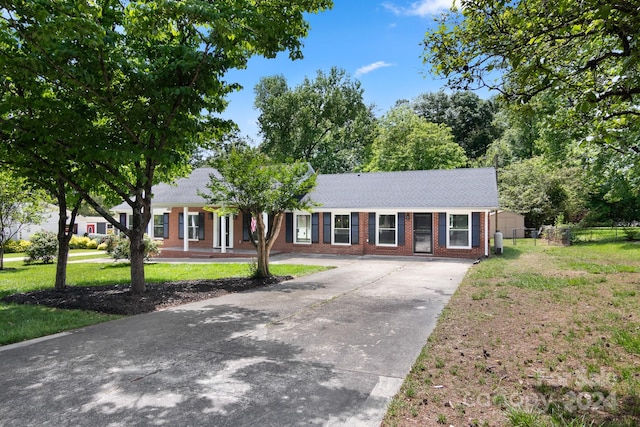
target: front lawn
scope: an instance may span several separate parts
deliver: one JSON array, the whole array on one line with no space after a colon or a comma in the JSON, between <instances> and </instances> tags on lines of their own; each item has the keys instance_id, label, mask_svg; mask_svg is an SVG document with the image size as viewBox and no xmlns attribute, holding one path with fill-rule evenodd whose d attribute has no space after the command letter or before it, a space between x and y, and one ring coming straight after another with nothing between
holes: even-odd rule
<instances>
[{"instance_id":1,"label":"front lawn","mask_svg":"<svg viewBox=\"0 0 640 427\"><path fill-rule=\"evenodd\" d=\"M628 427L640 425L640 244L628 242L585 243L568 247L550 246L545 242L520 239L515 246L506 241L504 255L491 257L472 267L445 309L436 327L390 408L384 421L383 426L427 425L541 427L554 426L605 426Z\"/></svg>"},{"instance_id":2,"label":"front lawn","mask_svg":"<svg viewBox=\"0 0 640 427\"><path fill-rule=\"evenodd\" d=\"M0 345L8 344L115 319L121 316L103 314L84 310L65 310L35 305L9 304L0 301ZM171 264L155 263L145 266L146 283L162 283L195 280L210 280L237 277L248 277L251 267L245 263L221 263ZM35 265L27 266L17 263L0 272L0 298L13 294L53 288L55 281L55 265ZM128 263L70 263L68 266L67 285L76 287L118 285L128 285L130 272ZM275 264L270 266L271 272L279 276L302 276L326 269L328 267L316 266L286 265Z\"/></svg>"}]
</instances>

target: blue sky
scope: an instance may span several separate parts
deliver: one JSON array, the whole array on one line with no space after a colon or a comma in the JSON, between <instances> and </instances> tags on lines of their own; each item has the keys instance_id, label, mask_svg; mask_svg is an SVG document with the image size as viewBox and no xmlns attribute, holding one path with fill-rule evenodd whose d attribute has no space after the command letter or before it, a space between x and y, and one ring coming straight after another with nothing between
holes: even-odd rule
<instances>
[{"instance_id":1,"label":"blue sky","mask_svg":"<svg viewBox=\"0 0 640 427\"><path fill-rule=\"evenodd\" d=\"M240 83L244 89L227 97L230 103L222 117L234 120L240 128L241 135L246 135L259 143L258 128L256 123L259 112L253 108L254 96L253 89L262 77L278 74L284 75L290 87L296 87L306 77L314 79L318 70L328 71L334 66L344 69L352 78L360 81L363 89L365 102L376 106L375 111L378 116L382 115L400 99L411 99L421 93L437 91L444 87L444 82L429 75L427 67L422 64L422 42L426 30L434 26L434 17L451 6L453 0L334 0L334 9L318 14L307 15L311 28L308 37L303 40L303 60L290 61L286 52L273 59L255 58L250 60L247 69L233 71L227 75L228 81Z\"/></svg>"}]
</instances>

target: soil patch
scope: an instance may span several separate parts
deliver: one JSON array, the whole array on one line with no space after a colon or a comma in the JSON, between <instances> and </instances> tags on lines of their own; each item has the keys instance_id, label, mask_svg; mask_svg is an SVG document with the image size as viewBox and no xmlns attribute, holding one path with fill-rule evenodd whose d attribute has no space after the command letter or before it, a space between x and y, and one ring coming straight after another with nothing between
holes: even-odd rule
<instances>
[{"instance_id":1,"label":"soil patch","mask_svg":"<svg viewBox=\"0 0 640 427\"><path fill-rule=\"evenodd\" d=\"M129 286L121 285L93 286L69 286L62 290L48 289L10 295L2 298L3 302L24 304L41 305L56 308L89 310L107 314L132 315L150 312L201 300L215 298L230 293L239 292L275 284L294 278L290 276L275 276L262 279L240 278L229 278L213 280L189 280L147 284L145 293L141 296L132 295Z\"/></svg>"}]
</instances>

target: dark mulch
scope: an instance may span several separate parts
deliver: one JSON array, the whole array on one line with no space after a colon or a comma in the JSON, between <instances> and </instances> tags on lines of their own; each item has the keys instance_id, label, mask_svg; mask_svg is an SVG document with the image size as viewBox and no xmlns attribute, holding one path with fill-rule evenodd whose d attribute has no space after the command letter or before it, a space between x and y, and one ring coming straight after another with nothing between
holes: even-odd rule
<instances>
[{"instance_id":1,"label":"dark mulch","mask_svg":"<svg viewBox=\"0 0 640 427\"><path fill-rule=\"evenodd\" d=\"M221 296L230 293L243 291L274 284L291 279L291 276L275 276L266 279L232 278L213 280L190 280L147 284L145 293L141 296L132 296L129 286L121 285L95 286L69 286L60 291L49 289L16 294L1 298L5 302L24 304L41 305L57 308L87 310L110 314L131 315L144 313L188 303Z\"/></svg>"}]
</instances>

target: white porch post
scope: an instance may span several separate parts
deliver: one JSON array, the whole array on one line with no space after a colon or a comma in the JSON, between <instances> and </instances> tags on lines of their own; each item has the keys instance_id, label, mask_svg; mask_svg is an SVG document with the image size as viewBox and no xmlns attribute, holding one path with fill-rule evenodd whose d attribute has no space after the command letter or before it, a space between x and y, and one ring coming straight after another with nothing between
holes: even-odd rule
<instances>
[{"instance_id":1,"label":"white porch post","mask_svg":"<svg viewBox=\"0 0 640 427\"><path fill-rule=\"evenodd\" d=\"M265 236L268 231L269 224L268 223L268 214L264 212L263 211L262 217L263 215L263 221L265 225Z\"/></svg>"},{"instance_id":2,"label":"white porch post","mask_svg":"<svg viewBox=\"0 0 640 427\"><path fill-rule=\"evenodd\" d=\"M222 215L220 218L220 231L221 253L226 253L226 225L227 215Z\"/></svg>"},{"instance_id":3,"label":"white porch post","mask_svg":"<svg viewBox=\"0 0 640 427\"><path fill-rule=\"evenodd\" d=\"M186 252L189 250L188 226L189 222L188 211L188 207L184 206L186 207L183 207L183 251Z\"/></svg>"},{"instance_id":4,"label":"white porch post","mask_svg":"<svg viewBox=\"0 0 640 427\"><path fill-rule=\"evenodd\" d=\"M485 256L486 258L489 254L489 240L490 236L489 225L489 215L490 211L486 210L488 211L485 211L485 225L484 229L485 229L484 235L485 249Z\"/></svg>"},{"instance_id":5,"label":"white porch post","mask_svg":"<svg viewBox=\"0 0 640 427\"><path fill-rule=\"evenodd\" d=\"M232 249L234 248L234 218L233 214L228 215L229 225L229 248Z\"/></svg>"}]
</instances>

